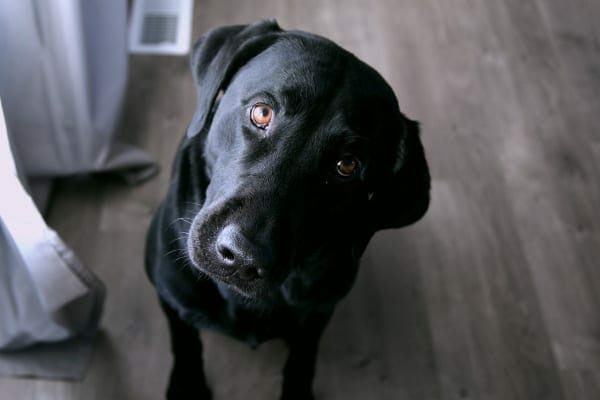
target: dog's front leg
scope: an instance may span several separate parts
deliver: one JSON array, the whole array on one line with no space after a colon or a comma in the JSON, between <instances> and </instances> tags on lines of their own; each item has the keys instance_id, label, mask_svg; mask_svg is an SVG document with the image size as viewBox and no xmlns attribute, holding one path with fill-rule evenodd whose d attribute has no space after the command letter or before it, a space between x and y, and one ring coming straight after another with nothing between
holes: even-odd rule
<instances>
[{"instance_id":1,"label":"dog's front leg","mask_svg":"<svg viewBox=\"0 0 600 400\"><path fill-rule=\"evenodd\" d=\"M283 384L281 400L310 400L314 399L312 384L315 373L319 341L322 333L328 322L332 313L328 314L320 314L311 318L301 327L287 337L285 339L289 347L289 355L284 368L283 375Z\"/></svg>"},{"instance_id":2,"label":"dog's front leg","mask_svg":"<svg viewBox=\"0 0 600 400\"><path fill-rule=\"evenodd\" d=\"M167 390L167 400L174 400L192 399L203 400L208 400L212 399L211 393L206 383L203 366L202 351L202 344L200 339L198 330L181 320L175 311L169 306L161 301L161 306L168 320L171 339L171 346L174 362Z\"/></svg>"}]
</instances>

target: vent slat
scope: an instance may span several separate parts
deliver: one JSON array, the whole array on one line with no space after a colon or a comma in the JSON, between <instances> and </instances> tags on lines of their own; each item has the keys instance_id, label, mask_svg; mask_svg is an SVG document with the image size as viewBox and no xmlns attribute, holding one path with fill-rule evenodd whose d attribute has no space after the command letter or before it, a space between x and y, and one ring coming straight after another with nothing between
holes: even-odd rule
<instances>
[{"instance_id":1,"label":"vent slat","mask_svg":"<svg viewBox=\"0 0 600 400\"><path fill-rule=\"evenodd\" d=\"M141 42L144 44L153 44L165 42L170 43L176 43L178 24L178 15L162 14L146 14L143 21Z\"/></svg>"},{"instance_id":2,"label":"vent slat","mask_svg":"<svg viewBox=\"0 0 600 400\"><path fill-rule=\"evenodd\" d=\"M190 47L193 7L193 0L134 0L133 4L129 30L129 49L131 53L154 54L172 54L183 55L189 52Z\"/></svg>"}]
</instances>

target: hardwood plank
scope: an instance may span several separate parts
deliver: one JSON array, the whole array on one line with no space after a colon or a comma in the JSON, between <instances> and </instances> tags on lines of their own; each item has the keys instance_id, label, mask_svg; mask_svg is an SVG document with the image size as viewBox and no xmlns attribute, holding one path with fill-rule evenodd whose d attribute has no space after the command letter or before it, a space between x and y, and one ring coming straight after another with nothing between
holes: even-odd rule
<instances>
[{"instance_id":1,"label":"hardwood plank","mask_svg":"<svg viewBox=\"0 0 600 400\"><path fill-rule=\"evenodd\" d=\"M525 256L515 228L517 222L512 215L511 202L502 174L503 165L497 151L506 139L505 110L495 108L503 105L503 94L511 91L510 70L505 69L502 56L497 51L493 36L481 34L489 27L485 7L480 2L462 2L449 4L438 2L421 2L420 14L438 31L426 46L431 46L427 61L430 65L422 79L431 81L434 88L434 100L424 118L435 113L434 107L444 112L432 120L441 126L437 132L433 126L433 148L439 151L432 155L434 186L433 207L426 222L431 221L430 232L443 229L433 253L441 252L451 258L437 271L425 266L424 281L431 305L430 314L436 323L441 317L445 322L444 327L457 325L456 340L447 340L442 326L433 329L444 398L457 398L468 396L475 398L562 398L549 336L544 324ZM433 256L422 253L424 266L438 264L442 255ZM436 298L441 290L448 292L441 298ZM442 174L436 175L436 166Z\"/></svg>"},{"instance_id":2,"label":"hardwood plank","mask_svg":"<svg viewBox=\"0 0 600 400\"><path fill-rule=\"evenodd\" d=\"M576 112L578 103L569 98L569 88L561 83L559 58L541 61L536 62L551 65L555 68L535 68L526 72L528 80L535 77L554 83L557 92L554 97L557 106L541 101L545 96L532 84L527 88L530 92L537 93L540 98L535 103L535 107L548 107L547 115L553 115L552 123L539 122L534 119L526 121L526 129L535 133L539 140L527 144L538 152L546 162L541 165L547 169L536 171L535 178L528 181L537 181L531 193L521 195L532 195L536 210L521 203L519 212L527 224L523 226L526 240L532 244L529 248L535 277L539 283L540 294L553 335L558 337L559 343L555 343L558 360L562 366L564 353L578 352L578 346L574 342L573 327L580 327L589 342L597 341L596 325L597 321L595 312L586 313L588 307L597 301L596 287L597 279L590 279L597 269L593 267L589 252L594 252L599 247L590 244L597 238L591 225L595 225L597 220L593 206L597 197L597 186L587 181L585 170L597 170L596 158L590 157L584 136L594 132L583 128L570 114ZM581 236L588 236L587 244L582 246L578 243ZM537 43L535 49L545 45L545 52L550 52L546 43ZM530 45L525 51L533 51L534 46ZM533 21L523 21L529 26ZM561 344L564 339L571 344ZM529 109L534 108L527 103Z\"/></svg>"},{"instance_id":3,"label":"hardwood plank","mask_svg":"<svg viewBox=\"0 0 600 400\"><path fill-rule=\"evenodd\" d=\"M508 5L505 12L510 15L511 27L502 26L497 29L503 32L505 49L515 63L513 70L518 105L528 112L522 128L533 135L523 140L544 162L537 167L527 169L511 176L511 181L523 190L515 191L515 210L523 224L519 226L523 240L527 244L527 254L547 323L553 338L553 346L562 375L566 393L585 392L592 398L600 396L596 389L599 369L597 351L599 346L597 326L598 288L597 250L599 245L597 205L600 200L597 182L599 167L598 158L593 146L598 140L598 123L591 115L600 112L600 101L590 93L598 90L598 80L592 77L600 59L597 53L581 49L597 41L593 22L585 17L585 7L566 8L561 2L539 2L531 13L516 12L516 7ZM572 385L587 381L585 388L573 388ZM533 31L532 27L537 27L538 36L526 36ZM567 379L579 373L586 379ZM597 382L593 385L588 384L592 378ZM528 164L537 158L528 157ZM516 63L519 58L525 62Z\"/></svg>"}]
</instances>

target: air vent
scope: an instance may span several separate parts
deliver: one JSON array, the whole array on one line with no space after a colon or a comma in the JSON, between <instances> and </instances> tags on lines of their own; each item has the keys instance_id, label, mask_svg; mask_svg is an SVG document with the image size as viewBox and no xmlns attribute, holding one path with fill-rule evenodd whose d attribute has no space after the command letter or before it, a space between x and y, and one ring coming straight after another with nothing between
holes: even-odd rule
<instances>
[{"instance_id":1,"label":"air vent","mask_svg":"<svg viewBox=\"0 0 600 400\"><path fill-rule=\"evenodd\" d=\"M131 53L184 55L189 52L191 33L193 4L193 0L134 0L129 30L129 49Z\"/></svg>"},{"instance_id":2,"label":"air vent","mask_svg":"<svg viewBox=\"0 0 600 400\"><path fill-rule=\"evenodd\" d=\"M175 44L177 37L177 30L178 16L176 15L147 14L144 17L142 28L142 32L141 43L145 45L153 45L163 43L168 43Z\"/></svg>"}]
</instances>

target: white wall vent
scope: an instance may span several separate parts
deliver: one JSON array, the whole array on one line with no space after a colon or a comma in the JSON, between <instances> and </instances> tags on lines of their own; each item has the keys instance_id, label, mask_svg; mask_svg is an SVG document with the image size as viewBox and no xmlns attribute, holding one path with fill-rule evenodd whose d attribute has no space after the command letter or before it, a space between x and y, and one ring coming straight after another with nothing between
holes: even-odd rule
<instances>
[{"instance_id":1,"label":"white wall vent","mask_svg":"<svg viewBox=\"0 0 600 400\"><path fill-rule=\"evenodd\" d=\"M129 49L130 53L176 55L183 55L189 52L190 47L193 7L193 0L134 0L132 8L129 30Z\"/></svg>"}]
</instances>

